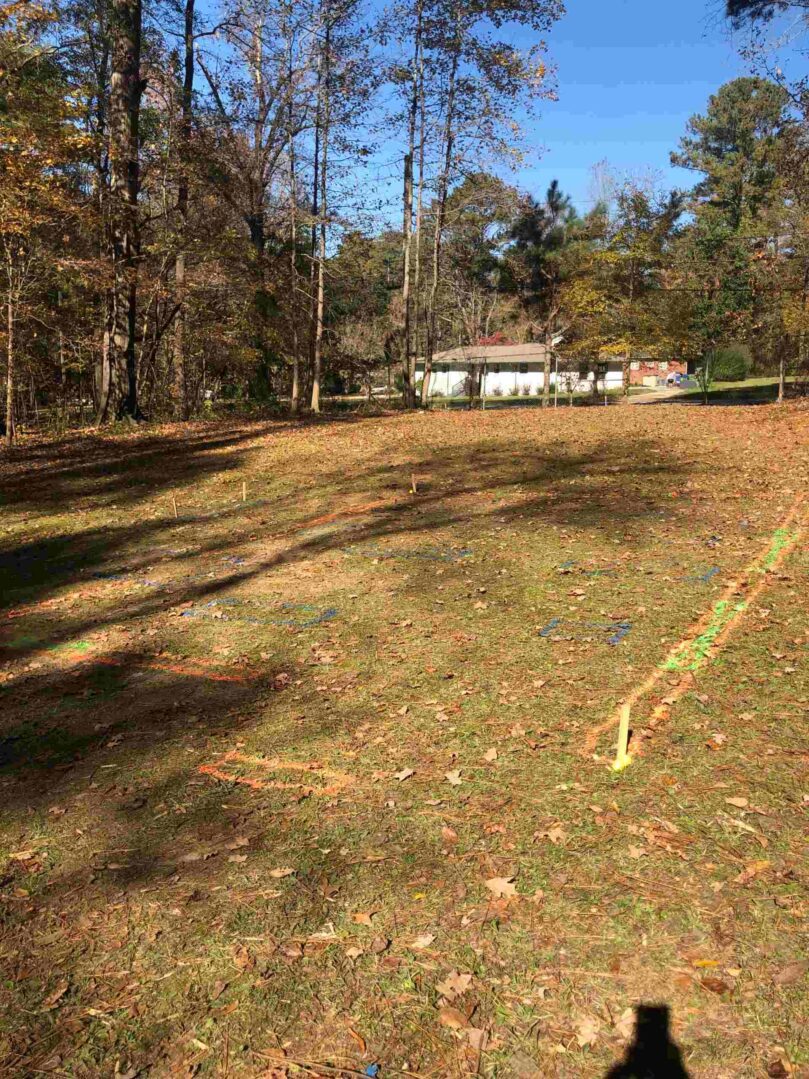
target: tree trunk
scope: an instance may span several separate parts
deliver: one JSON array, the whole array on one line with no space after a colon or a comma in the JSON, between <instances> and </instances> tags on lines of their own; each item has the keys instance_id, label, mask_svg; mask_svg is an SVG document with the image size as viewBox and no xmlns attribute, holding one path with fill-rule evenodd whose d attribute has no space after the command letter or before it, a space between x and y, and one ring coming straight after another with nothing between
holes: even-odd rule
<instances>
[{"instance_id":1,"label":"tree trunk","mask_svg":"<svg viewBox=\"0 0 809 1079\"><path fill-rule=\"evenodd\" d=\"M109 150L111 197L111 229L114 288L111 364L117 374L117 381L125 391L118 405L118 413L138 419L136 352L138 230L137 207L139 188L139 112L143 86L140 76L141 31L142 15L141 0L112 0L112 62L109 109Z\"/></svg>"},{"instance_id":2,"label":"tree trunk","mask_svg":"<svg viewBox=\"0 0 809 1079\"><path fill-rule=\"evenodd\" d=\"M411 365L411 355L415 355L411 347L411 263L413 208L413 169L416 125L419 99L419 60L421 49L422 21L422 0L418 0L412 69L412 89L408 120L408 149L404 159L403 222L403 282L402 286L403 326L402 366L403 386L403 402L406 408L414 408L416 401L414 374L415 364Z\"/></svg>"},{"instance_id":3,"label":"tree trunk","mask_svg":"<svg viewBox=\"0 0 809 1079\"><path fill-rule=\"evenodd\" d=\"M623 395L627 397L630 395L631 375L631 350L626 350L623 360L622 367L622 373Z\"/></svg>"},{"instance_id":4,"label":"tree trunk","mask_svg":"<svg viewBox=\"0 0 809 1079\"><path fill-rule=\"evenodd\" d=\"M188 417L188 397L186 385L186 246L188 214L189 191L188 162L190 151L194 70L194 14L195 0L186 0L184 11L184 73L182 95L181 136L180 140L181 170L178 183L177 208L180 221L179 249L175 258L175 288L178 307L175 317L173 340L173 373L175 413L185 421Z\"/></svg>"},{"instance_id":5,"label":"tree trunk","mask_svg":"<svg viewBox=\"0 0 809 1079\"><path fill-rule=\"evenodd\" d=\"M429 297L427 335L425 354L425 380L427 368L431 370L436 338L437 311L436 305L439 280L441 247L445 212L454 141L454 108L456 88L456 81L459 59L459 42L453 53L448 85L443 141L444 149L444 159L438 187L432 259L432 279Z\"/></svg>"},{"instance_id":6,"label":"tree trunk","mask_svg":"<svg viewBox=\"0 0 809 1079\"><path fill-rule=\"evenodd\" d=\"M14 399L15 392L14 343L14 304L10 289L7 298L7 363L5 417L5 438L7 447L11 447L15 438L15 422Z\"/></svg>"},{"instance_id":7,"label":"tree trunk","mask_svg":"<svg viewBox=\"0 0 809 1079\"><path fill-rule=\"evenodd\" d=\"M110 407L112 402L113 364L112 336L113 330L114 297L111 291L106 290L104 298L104 321L102 337L102 349L99 363L97 369L97 382L96 389L97 395L96 424L104 423L109 419Z\"/></svg>"},{"instance_id":8,"label":"tree trunk","mask_svg":"<svg viewBox=\"0 0 809 1079\"><path fill-rule=\"evenodd\" d=\"M550 327L546 330L545 339L545 349L543 365L543 378L542 407L546 408L550 407L550 390L553 344L553 334Z\"/></svg>"},{"instance_id":9,"label":"tree trunk","mask_svg":"<svg viewBox=\"0 0 809 1079\"><path fill-rule=\"evenodd\" d=\"M330 24L327 23L325 36L324 55L324 67L322 89L323 96L321 141L322 145L320 171L320 204L319 245L317 265L317 290L315 331L312 380L311 412L320 413L320 399L322 364L322 351L324 324L325 267L327 240L327 179L330 108L329 93L330 37Z\"/></svg>"},{"instance_id":10,"label":"tree trunk","mask_svg":"<svg viewBox=\"0 0 809 1079\"><path fill-rule=\"evenodd\" d=\"M307 376L307 389L310 395L313 391L312 381L314 373L315 351L315 341L317 330L317 293L316 286L318 278L317 270L319 194L320 176L319 178L322 110L323 54L322 49L318 56L317 69L317 81L314 132L312 194L312 212L309 281L309 315L310 321L309 344L309 362Z\"/></svg>"},{"instance_id":11,"label":"tree trunk","mask_svg":"<svg viewBox=\"0 0 809 1079\"><path fill-rule=\"evenodd\" d=\"M410 356L410 288L411 284L410 257L412 234L413 188L413 164L414 124L411 122L409 136L409 152L405 154L404 161L403 226L403 275L402 294L403 316L402 366L403 392L403 404L405 408L413 408L415 404L415 386L411 379Z\"/></svg>"},{"instance_id":12,"label":"tree trunk","mask_svg":"<svg viewBox=\"0 0 809 1079\"><path fill-rule=\"evenodd\" d=\"M299 286L297 260L297 186L294 126L293 73L292 55L293 40L290 34L288 46L288 68L289 92L288 115L289 163L290 213L290 285L291 289L290 310L292 341L292 378L290 412L293 417L298 415L300 406L300 351L298 331L298 300Z\"/></svg>"},{"instance_id":13,"label":"tree trunk","mask_svg":"<svg viewBox=\"0 0 809 1079\"><path fill-rule=\"evenodd\" d=\"M421 269L424 179L425 174L426 120L426 112L424 88L424 52L422 47L419 62L419 126L420 130L419 147L418 180L416 203L415 238L415 253L413 283L415 306L415 337L414 358L418 347L421 299ZM425 348L424 367L421 394L422 407L429 407L429 391L432 369L432 357L427 357Z\"/></svg>"}]
</instances>

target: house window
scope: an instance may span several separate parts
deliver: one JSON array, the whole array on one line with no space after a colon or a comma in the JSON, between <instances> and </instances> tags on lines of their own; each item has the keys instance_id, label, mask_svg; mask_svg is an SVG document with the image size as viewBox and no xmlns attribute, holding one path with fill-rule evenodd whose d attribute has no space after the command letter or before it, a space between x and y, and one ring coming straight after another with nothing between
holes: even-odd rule
<instances>
[{"instance_id":1,"label":"house window","mask_svg":"<svg viewBox=\"0 0 809 1079\"><path fill-rule=\"evenodd\" d=\"M520 374L528 374L528 363L520 363L518 369Z\"/></svg>"},{"instance_id":2,"label":"house window","mask_svg":"<svg viewBox=\"0 0 809 1079\"><path fill-rule=\"evenodd\" d=\"M632 361L630 365L632 370L636 370L636 371L640 369L640 362L638 361Z\"/></svg>"},{"instance_id":3,"label":"house window","mask_svg":"<svg viewBox=\"0 0 809 1079\"><path fill-rule=\"evenodd\" d=\"M659 365L661 370L667 370L669 366L668 361L660 361Z\"/></svg>"},{"instance_id":4,"label":"house window","mask_svg":"<svg viewBox=\"0 0 809 1079\"><path fill-rule=\"evenodd\" d=\"M492 373L498 374L501 373L501 365L499 364L494 364L491 369Z\"/></svg>"}]
</instances>

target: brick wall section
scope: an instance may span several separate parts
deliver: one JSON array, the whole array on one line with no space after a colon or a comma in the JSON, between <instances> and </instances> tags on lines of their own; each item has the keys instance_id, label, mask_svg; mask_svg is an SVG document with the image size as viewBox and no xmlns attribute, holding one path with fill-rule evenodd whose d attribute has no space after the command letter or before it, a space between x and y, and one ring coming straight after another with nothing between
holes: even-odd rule
<instances>
[{"instance_id":1,"label":"brick wall section","mask_svg":"<svg viewBox=\"0 0 809 1079\"><path fill-rule=\"evenodd\" d=\"M643 384L644 378L652 377L665 379L678 372L684 376L687 372L687 366L685 362L671 360L667 361L640 361L637 368L633 365L630 371L630 381L633 386Z\"/></svg>"}]
</instances>

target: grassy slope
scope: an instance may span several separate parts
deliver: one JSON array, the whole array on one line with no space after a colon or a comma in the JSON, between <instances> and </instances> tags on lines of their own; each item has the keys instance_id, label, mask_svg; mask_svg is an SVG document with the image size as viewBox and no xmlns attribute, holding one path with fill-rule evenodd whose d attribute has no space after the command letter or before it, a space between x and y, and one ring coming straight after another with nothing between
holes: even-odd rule
<instances>
[{"instance_id":1,"label":"grassy slope","mask_svg":"<svg viewBox=\"0 0 809 1079\"><path fill-rule=\"evenodd\" d=\"M782 1058L797 1068L809 1064L804 1024L806 750L809 692L805 546L786 564L716 663L702 673L626 774L609 772L610 733L592 760L580 752L585 737L763 546L808 478L809 414L798 409L704 412L664 407L623 411L413 415L309 426L210 427L36 447L5 469L0 561L4 836L1 1059L12 1075L51 1069L78 1076L146 1069L151 1074L286 1074L292 1059L437 1076L466 1074L594 1076L621 1057L637 1003L665 1001L688 1068L700 1078L764 1074ZM601 630L538 636L553 616L575 623L631 620L631 633L613 648ZM438 989L452 970L472 976L460 996ZM518 897L496 899L485 882L513 877ZM231 783L198 770L238 752L219 766ZM690 580L715 564L722 572L706 581Z\"/></svg>"}]
</instances>

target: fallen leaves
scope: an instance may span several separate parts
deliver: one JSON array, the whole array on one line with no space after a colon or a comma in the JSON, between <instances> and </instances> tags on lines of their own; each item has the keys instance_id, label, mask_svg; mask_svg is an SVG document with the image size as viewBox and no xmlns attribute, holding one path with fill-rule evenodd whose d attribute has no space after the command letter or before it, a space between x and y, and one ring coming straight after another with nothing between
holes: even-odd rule
<instances>
[{"instance_id":1,"label":"fallen leaves","mask_svg":"<svg viewBox=\"0 0 809 1079\"><path fill-rule=\"evenodd\" d=\"M351 915L352 923L359 925L371 926L375 912L372 911L368 912L356 912Z\"/></svg>"},{"instance_id":2,"label":"fallen leaves","mask_svg":"<svg viewBox=\"0 0 809 1079\"><path fill-rule=\"evenodd\" d=\"M430 947L430 945L435 941L435 935L427 933L417 936L409 945L410 950L423 950Z\"/></svg>"},{"instance_id":3,"label":"fallen leaves","mask_svg":"<svg viewBox=\"0 0 809 1079\"><path fill-rule=\"evenodd\" d=\"M442 1025L455 1030L463 1029L469 1025L466 1016L456 1008L449 1005L445 1005L439 1009L439 1020Z\"/></svg>"},{"instance_id":4,"label":"fallen leaves","mask_svg":"<svg viewBox=\"0 0 809 1079\"><path fill-rule=\"evenodd\" d=\"M445 778L451 785L456 786L462 783L460 770L453 770L445 773Z\"/></svg>"},{"instance_id":5,"label":"fallen leaves","mask_svg":"<svg viewBox=\"0 0 809 1079\"><path fill-rule=\"evenodd\" d=\"M472 980L472 975L468 973L460 973L456 970L451 970L442 981L435 985L436 990L446 1001L451 1002L465 993L471 984Z\"/></svg>"},{"instance_id":6,"label":"fallen leaves","mask_svg":"<svg viewBox=\"0 0 809 1079\"><path fill-rule=\"evenodd\" d=\"M802 980L809 970L809 961L805 960L794 960L787 964L773 976L773 983L780 986L789 986L794 985Z\"/></svg>"},{"instance_id":7,"label":"fallen leaves","mask_svg":"<svg viewBox=\"0 0 809 1079\"><path fill-rule=\"evenodd\" d=\"M579 1047L584 1048L594 1044L597 1041L601 1027L599 1020L593 1017L584 1017L577 1023L576 1030L576 1040Z\"/></svg>"},{"instance_id":8,"label":"fallen leaves","mask_svg":"<svg viewBox=\"0 0 809 1079\"><path fill-rule=\"evenodd\" d=\"M269 872L269 876L276 879L282 879L294 875L297 871L291 867L280 867L273 869Z\"/></svg>"},{"instance_id":9,"label":"fallen leaves","mask_svg":"<svg viewBox=\"0 0 809 1079\"><path fill-rule=\"evenodd\" d=\"M497 898L509 898L517 895L515 882L515 877L494 877L485 882L487 889Z\"/></svg>"},{"instance_id":10,"label":"fallen leaves","mask_svg":"<svg viewBox=\"0 0 809 1079\"><path fill-rule=\"evenodd\" d=\"M534 838L546 838L554 845L563 845L568 837L566 832L560 823L556 823L548 828L534 833Z\"/></svg>"},{"instance_id":11,"label":"fallen leaves","mask_svg":"<svg viewBox=\"0 0 809 1079\"><path fill-rule=\"evenodd\" d=\"M700 984L707 990L718 995L731 992L732 986L718 978L711 976L706 976L700 979Z\"/></svg>"},{"instance_id":12,"label":"fallen leaves","mask_svg":"<svg viewBox=\"0 0 809 1079\"><path fill-rule=\"evenodd\" d=\"M53 1009L64 996L67 992L69 988L69 983L67 979L63 979L57 985L51 993L43 1000L42 1009L45 1011Z\"/></svg>"},{"instance_id":13,"label":"fallen leaves","mask_svg":"<svg viewBox=\"0 0 809 1079\"><path fill-rule=\"evenodd\" d=\"M405 781L411 777L415 774L415 770L408 768L404 768L399 772L394 774L393 778L395 778L400 783Z\"/></svg>"},{"instance_id":14,"label":"fallen leaves","mask_svg":"<svg viewBox=\"0 0 809 1079\"><path fill-rule=\"evenodd\" d=\"M485 752L483 756L483 760L489 763L495 762L498 758L498 753L496 748L492 747Z\"/></svg>"}]
</instances>

